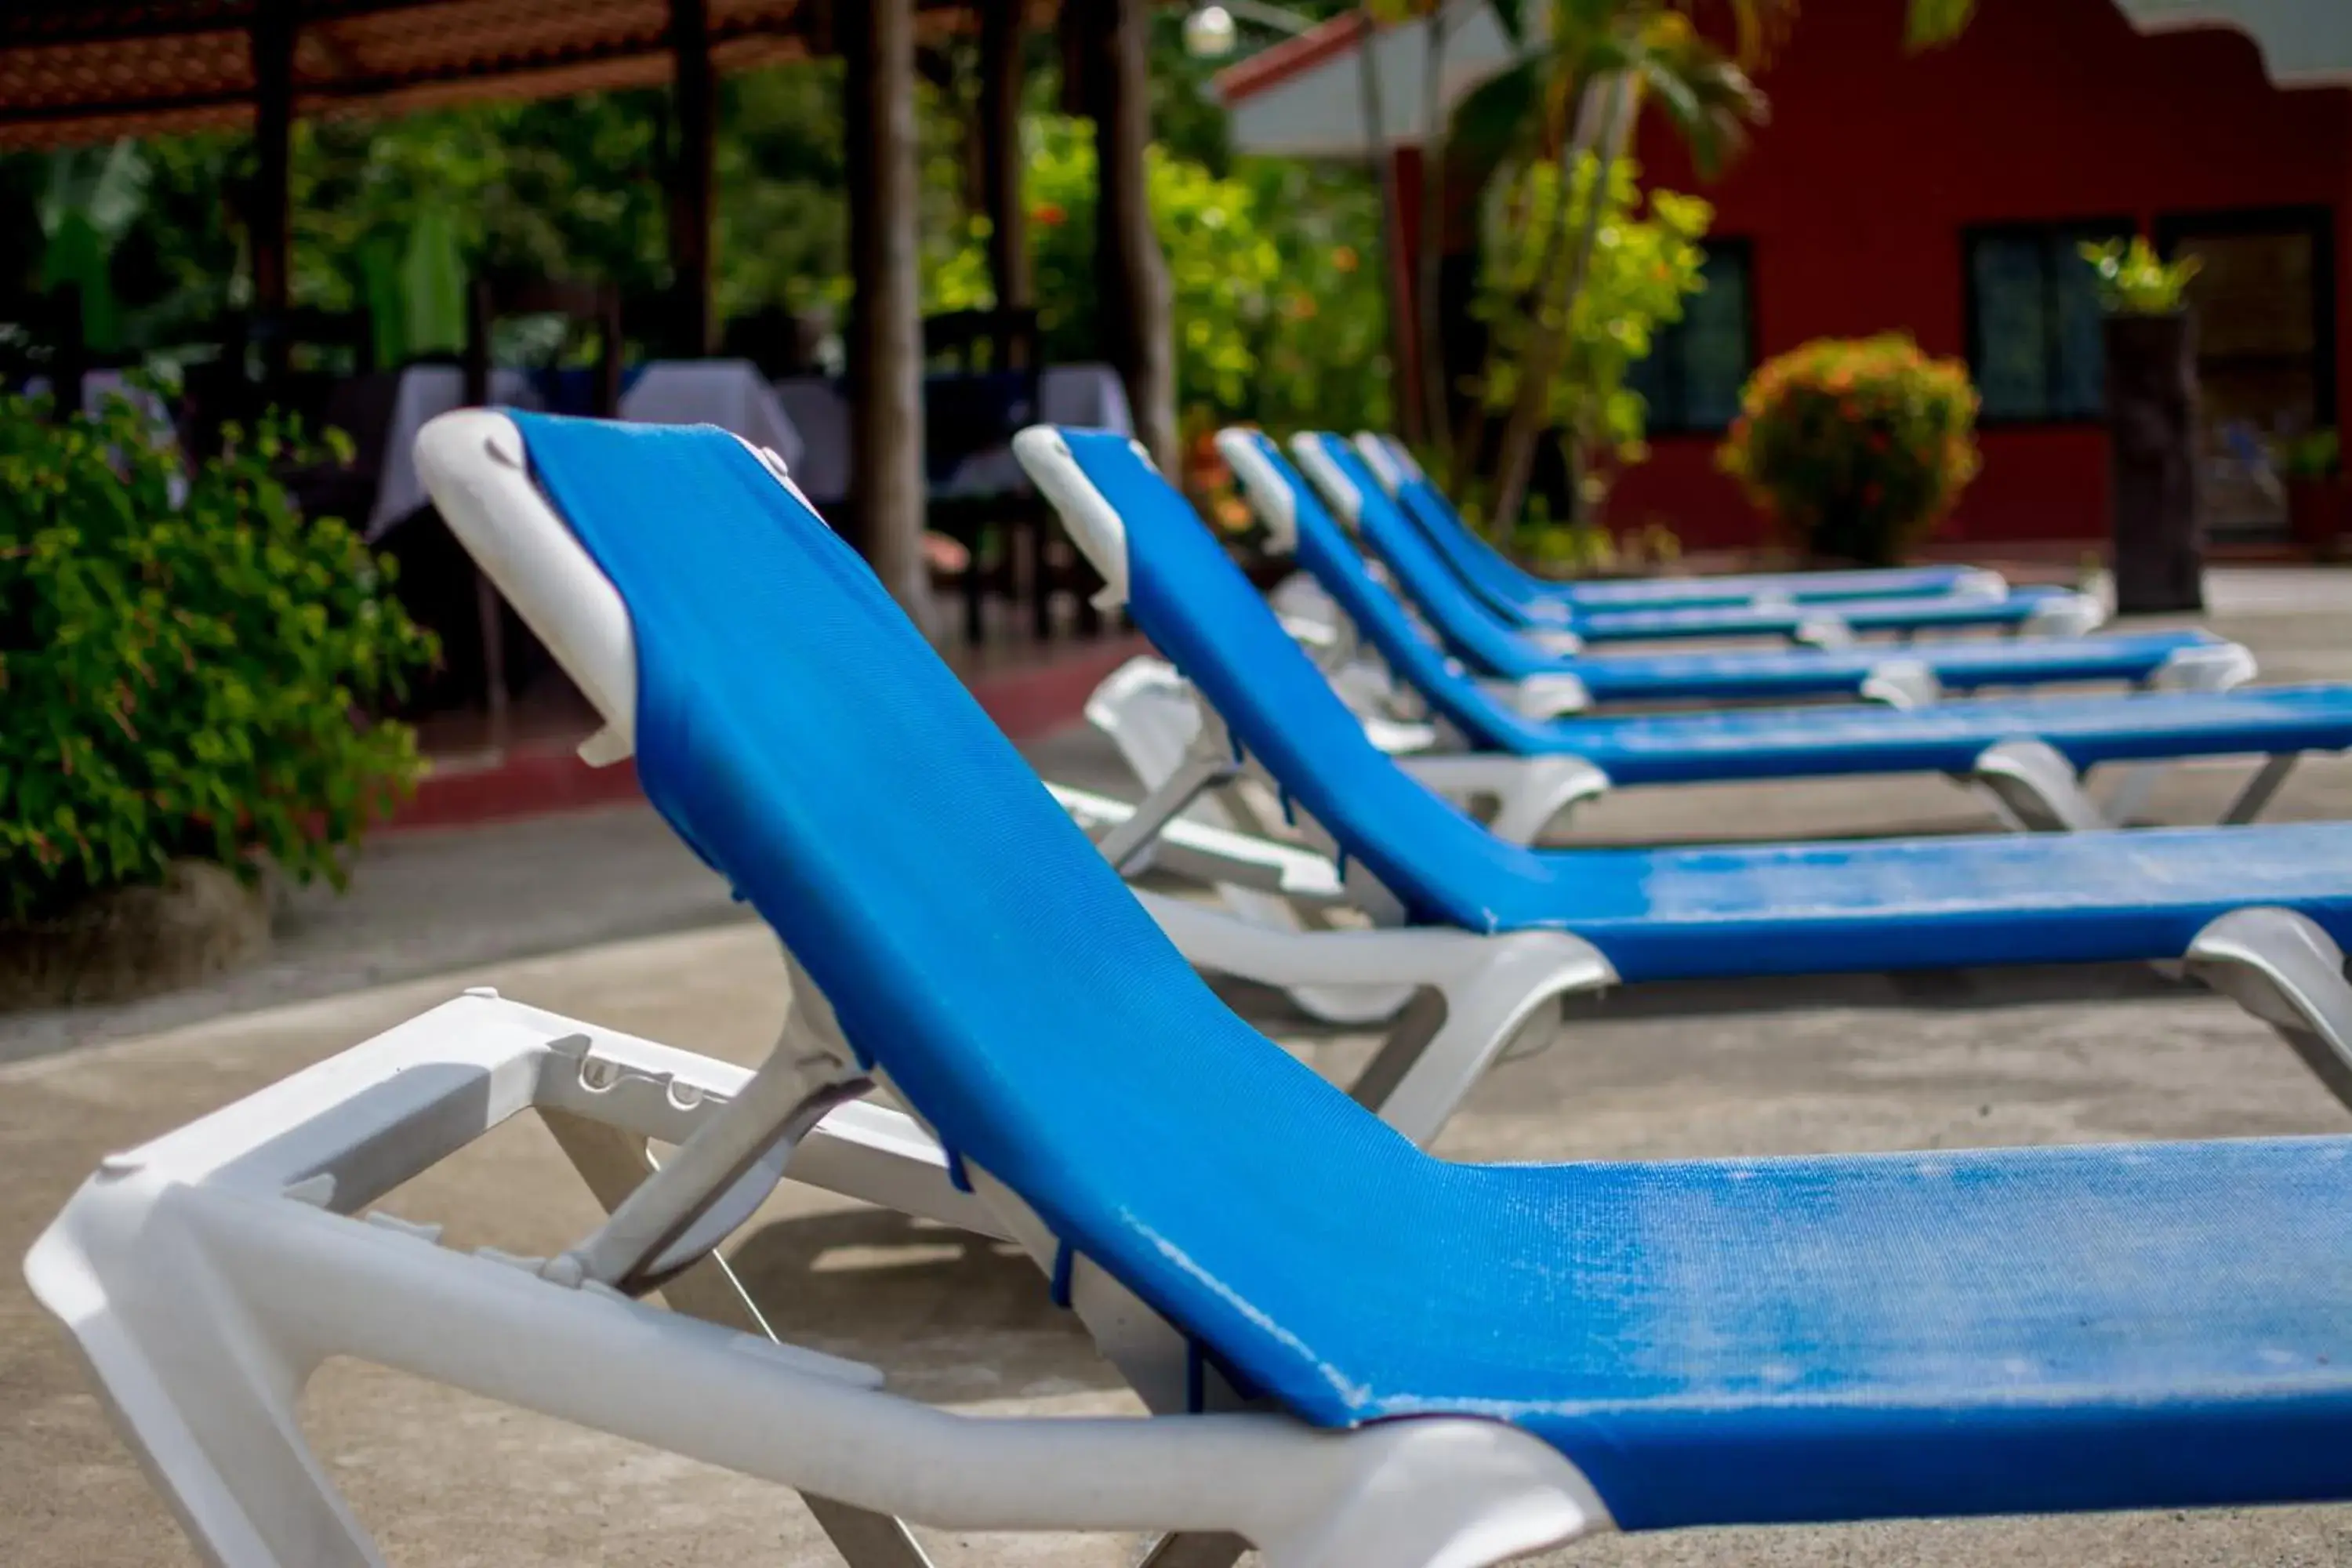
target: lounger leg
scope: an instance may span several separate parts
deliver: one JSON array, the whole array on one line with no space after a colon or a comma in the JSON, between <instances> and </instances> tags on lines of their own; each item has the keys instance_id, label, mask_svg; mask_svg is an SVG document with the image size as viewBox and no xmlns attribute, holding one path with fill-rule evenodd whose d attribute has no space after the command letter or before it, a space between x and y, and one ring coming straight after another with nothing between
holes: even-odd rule
<instances>
[{"instance_id":1,"label":"lounger leg","mask_svg":"<svg viewBox=\"0 0 2352 1568\"><path fill-rule=\"evenodd\" d=\"M2232 999L2279 1033L2340 1102L2352 1109L2352 983L2347 983L2343 950L2318 925L2296 911L2275 908L2253 908L2231 912L2207 925L2191 944L2184 963L2189 973Z\"/></svg>"},{"instance_id":2,"label":"lounger leg","mask_svg":"<svg viewBox=\"0 0 2352 1568\"><path fill-rule=\"evenodd\" d=\"M2255 821L2282 787L2300 759L2300 753L2287 752L2272 756L2264 762L2218 819L2222 826L2244 825Z\"/></svg>"},{"instance_id":3,"label":"lounger leg","mask_svg":"<svg viewBox=\"0 0 2352 1568\"><path fill-rule=\"evenodd\" d=\"M2158 785L2174 765L2168 760L2123 764L2116 770L2120 775L2109 790L2102 814L2110 826L2126 826L2140 816Z\"/></svg>"},{"instance_id":4,"label":"lounger leg","mask_svg":"<svg viewBox=\"0 0 2352 1568\"><path fill-rule=\"evenodd\" d=\"M1491 801L1495 809L1486 825L1497 837L1517 844L1533 844L1545 827L1576 805L1607 793L1611 783L1603 771L1583 759L1566 755L1538 757L1498 756L1483 753L1454 753L1399 759L1399 765L1428 787L1467 809Z\"/></svg>"},{"instance_id":5,"label":"lounger leg","mask_svg":"<svg viewBox=\"0 0 2352 1568\"><path fill-rule=\"evenodd\" d=\"M542 1110L541 1118L598 1201L609 1212L618 1207L652 1170L644 1140L624 1130L565 1112ZM931 1568L927 1557L900 1520L816 1496L803 1494L809 1510L851 1568ZM660 1293L673 1310L774 1342L777 1336L727 1262L713 1251L663 1284Z\"/></svg>"},{"instance_id":6,"label":"lounger leg","mask_svg":"<svg viewBox=\"0 0 2352 1568\"><path fill-rule=\"evenodd\" d=\"M1843 619L1832 614L1824 613L1805 618L1790 632L1790 640L1800 645L1821 648L1840 648L1853 646L1857 639Z\"/></svg>"},{"instance_id":7,"label":"lounger leg","mask_svg":"<svg viewBox=\"0 0 2352 1568\"><path fill-rule=\"evenodd\" d=\"M1152 1543L1139 1561L1136 1568L1228 1568L1252 1547L1241 1536L1221 1532L1192 1532L1164 1535Z\"/></svg>"},{"instance_id":8,"label":"lounger leg","mask_svg":"<svg viewBox=\"0 0 2352 1568\"><path fill-rule=\"evenodd\" d=\"M1858 691L1862 699L1902 710L1914 710L1932 706L1941 700L1945 690L1932 668L1924 662L1913 659L1893 659L1872 669Z\"/></svg>"},{"instance_id":9,"label":"lounger leg","mask_svg":"<svg viewBox=\"0 0 2352 1568\"><path fill-rule=\"evenodd\" d=\"M2058 751L2041 741L2011 741L1990 747L1978 757L1968 778L2004 822L2016 830L2032 832L2098 830L2113 825L2084 790L2074 767Z\"/></svg>"},{"instance_id":10,"label":"lounger leg","mask_svg":"<svg viewBox=\"0 0 2352 1568\"><path fill-rule=\"evenodd\" d=\"M1517 680L1481 680L1480 687L1492 700L1535 722L1549 722L1560 718L1588 713L1592 705L1589 689L1580 678L1568 672L1552 672L1528 676Z\"/></svg>"}]
</instances>

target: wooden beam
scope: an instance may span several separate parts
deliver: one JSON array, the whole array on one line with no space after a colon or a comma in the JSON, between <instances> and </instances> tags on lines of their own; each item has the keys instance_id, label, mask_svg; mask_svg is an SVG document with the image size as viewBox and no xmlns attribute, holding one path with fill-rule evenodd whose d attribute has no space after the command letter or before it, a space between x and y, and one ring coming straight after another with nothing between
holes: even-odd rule
<instances>
[{"instance_id":1,"label":"wooden beam","mask_svg":"<svg viewBox=\"0 0 2352 1568\"><path fill-rule=\"evenodd\" d=\"M675 132L668 209L674 321L678 352L693 357L709 353L714 341L711 299L713 237L713 197L716 98L706 0L670 0L668 37L673 58L672 117Z\"/></svg>"},{"instance_id":2,"label":"wooden beam","mask_svg":"<svg viewBox=\"0 0 2352 1568\"><path fill-rule=\"evenodd\" d=\"M1074 0L1073 9L1082 15L1090 95L1094 100L1098 179L1096 267L1104 353L1122 377L1140 439L1165 473L1175 473L1177 448L1170 280L1150 209L1145 155L1150 134L1147 0Z\"/></svg>"},{"instance_id":3,"label":"wooden beam","mask_svg":"<svg viewBox=\"0 0 2352 1568\"><path fill-rule=\"evenodd\" d=\"M929 635L933 622L922 543L925 521L917 212L919 205L913 0L870 0L834 17L845 67L845 126L849 179L850 258L853 289L849 323L853 541L899 604Z\"/></svg>"},{"instance_id":4,"label":"wooden beam","mask_svg":"<svg viewBox=\"0 0 2352 1568\"><path fill-rule=\"evenodd\" d=\"M249 36L256 90L255 172L247 214L256 319L261 325L265 380L274 383L283 367L285 316L289 303L290 160L293 54L298 25L293 0L259 0Z\"/></svg>"},{"instance_id":5,"label":"wooden beam","mask_svg":"<svg viewBox=\"0 0 2352 1568\"><path fill-rule=\"evenodd\" d=\"M993 5L983 9L980 42L981 92L976 132L980 139L983 209L992 225L988 256L997 306L1010 310L1026 309L1032 303L1019 120L1023 75L1021 16L1012 5Z\"/></svg>"}]
</instances>

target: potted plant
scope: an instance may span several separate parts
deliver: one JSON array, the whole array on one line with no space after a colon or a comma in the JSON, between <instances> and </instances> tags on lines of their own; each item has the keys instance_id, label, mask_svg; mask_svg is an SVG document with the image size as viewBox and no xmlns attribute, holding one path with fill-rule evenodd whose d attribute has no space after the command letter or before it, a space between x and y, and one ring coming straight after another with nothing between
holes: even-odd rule
<instances>
[{"instance_id":1,"label":"potted plant","mask_svg":"<svg viewBox=\"0 0 2352 1568\"><path fill-rule=\"evenodd\" d=\"M1801 548L1809 563L1880 566L1899 563L1948 513L1979 466L1973 428L1979 401L1964 368L1955 361L1929 359L1909 337L1892 333L1865 340L1817 340L1764 363L1743 391L1741 409L1717 455L1717 465L1738 480L1753 502Z\"/></svg>"},{"instance_id":2,"label":"potted plant","mask_svg":"<svg viewBox=\"0 0 2352 1568\"><path fill-rule=\"evenodd\" d=\"M2193 321L2185 294L2200 266L2195 257L2166 262L2141 236L2131 240L2084 245L2081 253L2095 271L2105 318L2106 412L2111 466L2111 519L2117 614L2165 613L2201 609L2201 555L2196 462L2198 395Z\"/></svg>"},{"instance_id":3,"label":"potted plant","mask_svg":"<svg viewBox=\"0 0 2352 1568\"><path fill-rule=\"evenodd\" d=\"M2282 443L2273 455L2284 484L2292 537L2323 560L2334 556L2352 498L2342 473L2339 433L2332 428L2322 428Z\"/></svg>"}]
</instances>

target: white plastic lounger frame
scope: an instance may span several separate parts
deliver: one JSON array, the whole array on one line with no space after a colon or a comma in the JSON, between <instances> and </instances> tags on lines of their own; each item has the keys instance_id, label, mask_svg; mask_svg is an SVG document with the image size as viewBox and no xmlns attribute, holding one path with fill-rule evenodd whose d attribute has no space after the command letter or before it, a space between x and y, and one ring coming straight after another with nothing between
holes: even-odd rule
<instances>
[{"instance_id":1,"label":"white plastic lounger frame","mask_svg":"<svg viewBox=\"0 0 2352 1568\"><path fill-rule=\"evenodd\" d=\"M698 1255L664 1286L677 1310L664 1312L580 1271L598 1236L551 1259L444 1247L438 1226L368 1212L378 1197L523 1110L538 1110L607 1205L645 1197L756 1096L782 1110L747 1122L767 1143L815 1093L771 1065L757 1074L475 993L147 1145L110 1156L32 1250L26 1270L37 1298L67 1324L121 1427L204 1559L223 1568L378 1568L383 1561L302 1435L295 1405L310 1373L330 1356L355 1357L800 1489L855 1568L917 1568L928 1559L898 1518L959 1530L1184 1531L1246 1536L1285 1568L1486 1563L1609 1523L1582 1476L1546 1445L1503 1425L1467 1420L1403 1421L1337 1435L1265 1413L1072 1420L960 1417L886 1392L878 1370L775 1341L715 1257ZM856 1105L835 1110L788 1154L791 1177L1024 1246L1053 1245L1020 1204L983 1177L978 1197L953 1188L934 1143L908 1119ZM1090 1322L1108 1317L1117 1287L1079 1262L1074 1304ZM685 1146L658 1177L644 1177L647 1139Z\"/></svg>"},{"instance_id":2,"label":"white plastic lounger frame","mask_svg":"<svg viewBox=\"0 0 2352 1568\"><path fill-rule=\"evenodd\" d=\"M1955 782L1974 794L2000 823L2015 831L2079 831L2128 825L2171 763L2129 763L2111 770L2119 780L2104 805L2089 792L2085 776L2053 748L2038 741L2016 740L1990 744ZM1295 546L1296 528L1289 487L1252 441L1227 431L1217 443L1278 550ZM1499 816L1516 829L1528 814L1508 805L1516 794L1538 795L1564 758L1481 754L1457 762L1456 789L1440 791L1459 797L1475 775L1486 797L1504 802ZM2174 654L2144 685L2151 689L2219 691L2242 684L2256 673L2252 655L2238 644L2221 643ZM1941 700L1943 691L1931 668L1914 658L1893 658L1863 683L1861 697L1898 708L1918 708ZM1358 532L1363 497L1318 441L1301 437L1292 443L1293 456L1351 534ZM1560 717L1585 710L1581 683L1565 674L1490 684L1496 696L1532 718ZM2228 826L2253 821L2284 783L2297 757L2291 753L2267 758L2220 819ZM1580 787L1560 811L1606 793L1612 786L1603 769L1580 762ZM1516 770L1533 770L1545 783L1506 787ZM1393 470L1385 442L1359 441L1359 450L1380 453ZM1329 615L1345 623L1346 612L1334 603ZM1527 830L1539 834L1550 817Z\"/></svg>"},{"instance_id":3,"label":"white plastic lounger frame","mask_svg":"<svg viewBox=\"0 0 2352 1568\"><path fill-rule=\"evenodd\" d=\"M33 1249L26 1270L37 1297L68 1326L128 1438L205 1559L226 1568L355 1568L382 1562L300 1434L293 1405L312 1369L345 1353L797 1488L855 1568L920 1568L928 1560L898 1518L959 1530L1167 1531L1156 1561L1225 1563L1252 1542L1279 1568L1473 1568L1610 1525L1581 1473L1543 1442L1496 1422L1431 1417L1335 1433L1242 1405L1210 1371L1206 1415L1181 1415L1197 1365L1184 1336L1083 1258L1071 1265L1071 1306L1155 1415L1142 1419L976 1419L944 1413L887 1393L877 1370L780 1342L712 1250L786 1176L1021 1246L1050 1271L1058 1244L1027 1206L976 1166L961 1192L929 1131L905 1115L854 1102L867 1089L824 999L786 952L794 1003L774 1053L755 1073L474 993L144 1147L109 1157ZM1462 1005L1412 1049L1386 1048L1367 1078L1385 1078L1382 1113L1424 1142L1490 1058L1563 990L1610 978L1589 946L1555 933L1327 932L1276 938L1197 906L1156 900L1163 921L1232 972L1249 975L1270 947L1324 984L1423 974ZM444 516L606 719L596 753L616 761L633 746L636 669L626 608L529 479L519 431L501 414L468 409L436 419L419 439L420 464ZM437 1226L365 1212L382 1195L527 1108L540 1111L610 1216L551 1258L445 1248ZM1482 1045L1440 1071L1443 1043ZM649 1139L677 1145L656 1172L646 1156ZM642 1304L660 1289L674 1310Z\"/></svg>"}]
</instances>

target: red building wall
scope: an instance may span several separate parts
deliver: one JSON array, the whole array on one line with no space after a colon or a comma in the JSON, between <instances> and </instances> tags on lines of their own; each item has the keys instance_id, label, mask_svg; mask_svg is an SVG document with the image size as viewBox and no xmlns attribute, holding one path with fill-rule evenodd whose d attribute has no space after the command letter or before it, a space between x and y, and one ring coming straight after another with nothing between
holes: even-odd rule
<instances>
[{"instance_id":1,"label":"red building wall","mask_svg":"<svg viewBox=\"0 0 2352 1568\"><path fill-rule=\"evenodd\" d=\"M1706 195L1718 208L1716 233L1752 242L1757 346L1768 357L1813 337L1907 329L1931 353L1965 355L1962 229L1974 226L2127 216L2151 231L2159 215L2297 205L2335 212L2338 385L2352 389L2352 92L2272 88L2252 41L2229 30L2139 37L2108 0L1987 0L1958 43L1917 56L1904 53L1898 0L1807 0L1790 37L1761 77L1773 113L1741 160L1714 182L1700 181L1658 115L1648 116L1639 148L1649 182ZM1941 537L1966 541L2095 539L2105 531L2105 439L2096 425L1990 427L1980 434L1986 466ZM1762 527L1734 487L1713 468L1714 437L1662 436L1651 461L1625 477L1611 510L1620 524L1662 518L1696 547L1755 542Z\"/></svg>"}]
</instances>

